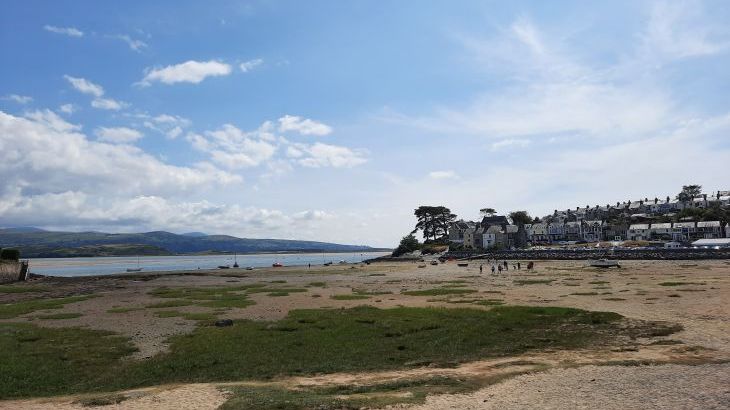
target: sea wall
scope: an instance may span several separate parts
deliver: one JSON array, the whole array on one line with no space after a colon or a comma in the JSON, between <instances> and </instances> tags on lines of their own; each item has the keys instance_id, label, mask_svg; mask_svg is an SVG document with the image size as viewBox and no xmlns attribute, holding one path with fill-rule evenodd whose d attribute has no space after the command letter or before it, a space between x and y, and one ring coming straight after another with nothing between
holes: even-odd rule
<instances>
[{"instance_id":1,"label":"sea wall","mask_svg":"<svg viewBox=\"0 0 730 410\"><path fill-rule=\"evenodd\" d=\"M588 260L597 259L638 260L692 260L715 259L730 259L730 249L647 249L635 250L629 249L615 250L611 252L605 250L509 250L485 252L450 252L441 257L460 259L532 260Z\"/></svg>"},{"instance_id":2,"label":"sea wall","mask_svg":"<svg viewBox=\"0 0 730 410\"><path fill-rule=\"evenodd\" d=\"M8 283L17 281L25 279L20 277L22 273L24 275L27 270L27 265L25 262L9 261L0 261L0 283Z\"/></svg>"}]
</instances>

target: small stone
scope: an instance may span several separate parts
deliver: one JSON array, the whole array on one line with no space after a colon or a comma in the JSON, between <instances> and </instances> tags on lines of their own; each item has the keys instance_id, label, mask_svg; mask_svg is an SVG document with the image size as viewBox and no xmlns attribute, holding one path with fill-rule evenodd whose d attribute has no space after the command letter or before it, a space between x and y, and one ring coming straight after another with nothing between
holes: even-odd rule
<instances>
[{"instance_id":1,"label":"small stone","mask_svg":"<svg viewBox=\"0 0 730 410\"><path fill-rule=\"evenodd\" d=\"M218 327L226 327L231 326L233 325L233 321L230 319L223 319L215 322L215 326Z\"/></svg>"}]
</instances>

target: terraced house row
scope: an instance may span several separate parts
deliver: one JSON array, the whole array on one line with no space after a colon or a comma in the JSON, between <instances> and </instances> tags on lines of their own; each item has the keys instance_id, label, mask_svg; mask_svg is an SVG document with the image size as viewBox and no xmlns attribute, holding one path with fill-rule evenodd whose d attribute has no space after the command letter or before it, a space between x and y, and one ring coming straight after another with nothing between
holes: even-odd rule
<instances>
[{"instance_id":1,"label":"terraced house row","mask_svg":"<svg viewBox=\"0 0 730 410\"><path fill-rule=\"evenodd\" d=\"M692 220L682 220L675 222L665 221L682 215L681 211L689 208L730 210L730 191L719 191L710 195L705 194L687 201L672 200L668 197L663 200L658 199L620 202L614 205L577 208L561 211L556 210L553 214L540 218L536 218L534 223L521 225L515 224L504 216L492 215L486 216L479 222L459 220L451 224L448 230L449 241L469 249L507 248L567 242L627 241L658 241L687 243L701 239L730 238L730 227L725 220L696 221Z\"/></svg>"}]
</instances>

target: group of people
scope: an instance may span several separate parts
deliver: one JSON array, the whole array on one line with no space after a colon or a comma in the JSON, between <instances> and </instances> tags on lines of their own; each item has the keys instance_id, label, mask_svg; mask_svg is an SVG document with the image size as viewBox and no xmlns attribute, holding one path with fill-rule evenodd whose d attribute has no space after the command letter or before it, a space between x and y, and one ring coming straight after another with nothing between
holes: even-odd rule
<instances>
[{"instance_id":1,"label":"group of people","mask_svg":"<svg viewBox=\"0 0 730 410\"><path fill-rule=\"evenodd\" d=\"M509 263L505 260L501 263L495 260L494 262L488 259L487 264L492 263L491 270L492 274L496 273L496 272L500 273L504 270L505 271L509 271ZM512 270L521 270L522 267L521 262L512 262ZM527 269L531 270L534 266L534 262L528 262ZM480 264L479 271L480 269L480 274L483 273L483 264Z\"/></svg>"}]
</instances>

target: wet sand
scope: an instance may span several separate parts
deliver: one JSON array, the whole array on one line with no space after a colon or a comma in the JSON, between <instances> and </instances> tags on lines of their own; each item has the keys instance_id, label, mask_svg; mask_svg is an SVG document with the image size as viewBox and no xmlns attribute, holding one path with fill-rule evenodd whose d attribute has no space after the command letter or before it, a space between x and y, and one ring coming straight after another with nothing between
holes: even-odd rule
<instances>
[{"instance_id":1,"label":"wet sand","mask_svg":"<svg viewBox=\"0 0 730 410\"><path fill-rule=\"evenodd\" d=\"M38 312L6 321L28 321L41 326L64 327L77 326L114 331L130 337L139 350L134 359L144 360L167 349L166 339L172 335L190 333L197 326L196 322L178 317L158 318L154 309L131 310L125 313L107 313L111 308L136 308L167 300L147 294L158 287L231 286L264 283L271 287L307 288L305 292L275 298L261 292L249 296L256 304L243 309L232 309L219 314L220 318L263 320L282 319L291 309L348 307L366 304L383 308L398 306L428 306L490 308L462 302L474 299L498 299L506 304L574 307L593 310L613 311L632 319L668 321L681 324L685 329L666 338L683 344L669 345L641 344L635 352L548 352L530 357L545 366L519 370L531 372L469 394L432 396L420 408L675 408L720 408L728 402L728 365L721 362L730 360L730 261L625 261L620 269L605 270L588 267L581 261L538 261L534 271L512 270L493 276L489 264L472 261L466 268L449 263L419 268L419 263L382 263L367 265L340 265L327 267L210 271L131 277L104 277L85 279L41 279L31 285L48 287L47 297L94 293L97 297L56 310L51 313L82 313L79 318L56 320L37 319ZM495 370L495 360L463 365L455 369L411 369L400 372L348 375L326 375L321 378L291 379L297 385L311 383L334 384L370 378L381 380L416 376L421 372L478 376ZM156 408L179 408L196 403L195 398L210 393L208 403L222 403L226 397L216 386L197 384L162 388L154 394L171 393L154 401ZM476 289L477 293L460 296L407 296L404 291L430 289L447 285ZM72 408L71 399L58 398L54 400L0 402L0 408ZM107 408L148 408L151 392ZM351 294L353 290L370 292L391 292L359 300L333 300L331 295ZM608 363L627 360L650 362L653 366L604 366ZM17 294L0 294L0 304L38 296ZM172 309L184 312L213 312L208 307L186 306ZM326 287L309 286L313 282L326 282ZM675 282L674 286L662 286L667 282Z\"/></svg>"}]
</instances>

